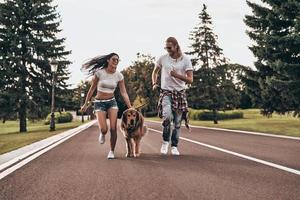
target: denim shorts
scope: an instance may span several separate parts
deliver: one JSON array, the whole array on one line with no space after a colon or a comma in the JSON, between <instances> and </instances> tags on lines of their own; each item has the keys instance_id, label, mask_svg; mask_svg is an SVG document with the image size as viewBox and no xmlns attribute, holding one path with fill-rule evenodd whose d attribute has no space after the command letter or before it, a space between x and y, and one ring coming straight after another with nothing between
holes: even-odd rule
<instances>
[{"instance_id":1,"label":"denim shorts","mask_svg":"<svg viewBox=\"0 0 300 200\"><path fill-rule=\"evenodd\" d=\"M99 111L103 111L107 112L107 110L111 108L116 109L118 109L118 106L115 98L113 96L113 98L105 100L97 100L97 98L94 102L94 108L95 112Z\"/></svg>"}]
</instances>

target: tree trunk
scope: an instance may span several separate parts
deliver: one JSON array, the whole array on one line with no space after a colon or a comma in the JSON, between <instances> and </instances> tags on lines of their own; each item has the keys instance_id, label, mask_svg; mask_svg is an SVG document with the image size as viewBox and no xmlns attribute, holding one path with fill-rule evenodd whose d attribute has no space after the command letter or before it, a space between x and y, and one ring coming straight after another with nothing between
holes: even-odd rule
<instances>
[{"instance_id":1,"label":"tree trunk","mask_svg":"<svg viewBox=\"0 0 300 200\"><path fill-rule=\"evenodd\" d=\"M217 110L215 109L213 109L213 116L214 124L218 124L217 115Z\"/></svg>"},{"instance_id":2,"label":"tree trunk","mask_svg":"<svg viewBox=\"0 0 300 200\"><path fill-rule=\"evenodd\" d=\"M27 129L26 116L27 118L26 113L26 98L25 100L23 96L21 99L19 111L19 116L20 124L19 128L20 126L20 130L21 134L23 132L27 132Z\"/></svg>"},{"instance_id":3,"label":"tree trunk","mask_svg":"<svg viewBox=\"0 0 300 200\"><path fill-rule=\"evenodd\" d=\"M19 116L20 122L19 126L21 134L22 133L27 132L27 125L26 120L27 116L26 114L27 106L26 81L26 70L25 65L26 67L26 63L25 59L22 59L22 69L21 69L23 73L20 78L20 89L21 87L20 101Z\"/></svg>"}]
</instances>

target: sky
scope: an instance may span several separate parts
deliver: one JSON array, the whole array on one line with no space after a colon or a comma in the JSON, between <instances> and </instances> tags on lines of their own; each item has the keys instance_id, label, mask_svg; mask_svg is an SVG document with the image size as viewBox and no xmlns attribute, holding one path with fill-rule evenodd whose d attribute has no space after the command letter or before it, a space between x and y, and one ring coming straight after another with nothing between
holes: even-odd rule
<instances>
[{"instance_id":1,"label":"sky","mask_svg":"<svg viewBox=\"0 0 300 200\"><path fill-rule=\"evenodd\" d=\"M61 16L61 27L62 31L59 36L66 38L66 46L67 50L72 50L72 54L68 57L73 63L70 67L71 76L69 82L74 88L84 77L80 69L83 62L88 59L95 56L115 52L119 54L121 61L118 66L119 71L129 66L136 58L137 53L151 54L157 58L161 55L165 54L164 45L167 37L172 36L177 37L183 51L188 51L190 43L189 38L189 32L199 23L198 14L201 12L203 3L207 5L209 14L212 16L214 31L218 36L218 44L223 50L224 54L233 63L237 63L252 67L255 59L248 47L252 44L245 31L247 28L243 21L246 14L250 14L251 10L247 5L245 0L154 0L86 0L82 1L66 0L55 0L54 3L58 5L58 11ZM259 3L261 0L251 0Z\"/></svg>"}]
</instances>

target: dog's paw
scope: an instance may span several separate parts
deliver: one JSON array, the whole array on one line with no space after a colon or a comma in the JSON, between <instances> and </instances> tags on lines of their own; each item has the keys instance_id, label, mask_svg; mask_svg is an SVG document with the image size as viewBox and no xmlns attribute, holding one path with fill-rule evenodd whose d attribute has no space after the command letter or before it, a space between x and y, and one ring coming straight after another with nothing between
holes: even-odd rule
<instances>
[{"instance_id":1,"label":"dog's paw","mask_svg":"<svg viewBox=\"0 0 300 200\"><path fill-rule=\"evenodd\" d=\"M128 158L136 157L136 155L135 154L131 154L127 153L124 155Z\"/></svg>"},{"instance_id":2,"label":"dog's paw","mask_svg":"<svg viewBox=\"0 0 300 200\"><path fill-rule=\"evenodd\" d=\"M135 156L136 157L140 157L141 154L140 153L136 153Z\"/></svg>"}]
</instances>

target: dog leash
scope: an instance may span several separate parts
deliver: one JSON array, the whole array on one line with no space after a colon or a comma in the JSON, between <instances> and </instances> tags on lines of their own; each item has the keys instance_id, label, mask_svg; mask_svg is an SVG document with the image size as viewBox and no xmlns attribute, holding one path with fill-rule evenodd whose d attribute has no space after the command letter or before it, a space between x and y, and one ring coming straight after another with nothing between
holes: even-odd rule
<instances>
[{"instance_id":1,"label":"dog leash","mask_svg":"<svg viewBox=\"0 0 300 200\"><path fill-rule=\"evenodd\" d=\"M147 102L136 107L133 108L138 109L139 109L144 107L148 105L149 103L149 101L147 101Z\"/></svg>"}]
</instances>

